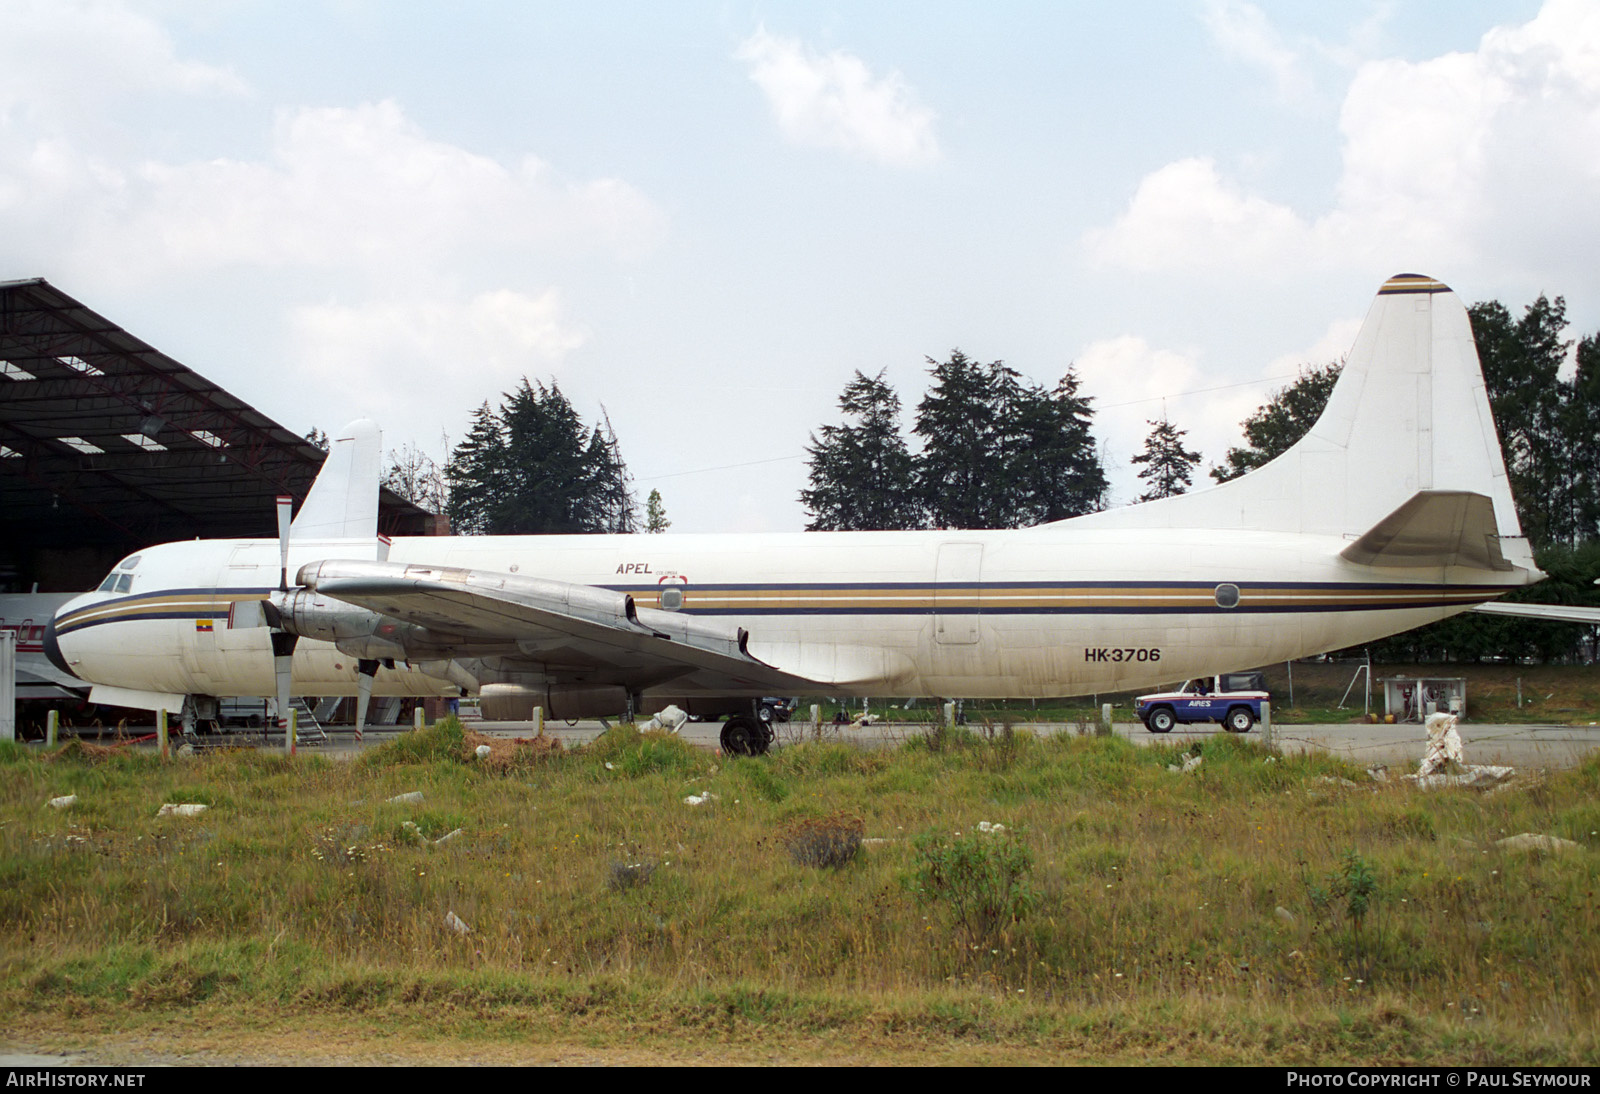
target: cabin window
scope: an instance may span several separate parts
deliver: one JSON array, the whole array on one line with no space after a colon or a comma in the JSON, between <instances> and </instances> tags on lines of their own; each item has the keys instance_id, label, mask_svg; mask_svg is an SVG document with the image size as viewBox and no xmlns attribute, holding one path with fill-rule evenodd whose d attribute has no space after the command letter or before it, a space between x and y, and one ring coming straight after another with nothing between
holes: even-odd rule
<instances>
[{"instance_id":1,"label":"cabin window","mask_svg":"<svg viewBox=\"0 0 1600 1094\"><path fill-rule=\"evenodd\" d=\"M1214 592L1215 602L1219 608L1230 609L1237 607L1240 601L1240 590L1235 584L1225 583L1217 586Z\"/></svg>"}]
</instances>

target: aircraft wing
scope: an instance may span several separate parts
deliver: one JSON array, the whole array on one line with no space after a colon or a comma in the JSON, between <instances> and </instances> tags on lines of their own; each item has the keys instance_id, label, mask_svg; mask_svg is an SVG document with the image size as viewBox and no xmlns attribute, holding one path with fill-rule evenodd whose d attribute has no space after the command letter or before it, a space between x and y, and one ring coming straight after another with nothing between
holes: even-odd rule
<instances>
[{"instance_id":1,"label":"aircraft wing","mask_svg":"<svg viewBox=\"0 0 1600 1094\"><path fill-rule=\"evenodd\" d=\"M717 620L636 606L630 595L596 587L499 572L397 562L325 561L301 568L298 583L319 594L425 630L433 642L458 642L462 649L498 647L506 659L554 676L648 688L670 681L735 692L789 693L818 687L819 682L776 669L748 653L746 630Z\"/></svg>"},{"instance_id":2,"label":"aircraft wing","mask_svg":"<svg viewBox=\"0 0 1600 1094\"><path fill-rule=\"evenodd\" d=\"M1600 607L1495 601L1476 605L1470 610L1477 612L1534 619L1564 621L1600 625Z\"/></svg>"}]
</instances>

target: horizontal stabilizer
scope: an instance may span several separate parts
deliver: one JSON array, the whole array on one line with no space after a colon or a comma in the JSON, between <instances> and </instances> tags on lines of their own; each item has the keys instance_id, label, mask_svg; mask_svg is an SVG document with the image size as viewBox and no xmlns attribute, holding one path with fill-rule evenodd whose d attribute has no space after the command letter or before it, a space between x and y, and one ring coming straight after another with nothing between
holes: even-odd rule
<instances>
[{"instance_id":1,"label":"horizontal stabilizer","mask_svg":"<svg viewBox=\"0 0 1600 1094\"><path fill-rule=\"evenodd\" d=\"M185 697L181 694L153 692L97 684L90 689L89 702L98 705L113 706L154 711L164 710L175 715L181 712Z\"/></svg>"},{"instance_id":2,"label":"horizontal stabilizer","mask_svg":"<svg viewBox=\"0 0 1600 1094\"><path fill-rule=\"evenodd\" d=\"M1476 605L1470 610L1482 613L1533 619L1583 623L1593 625L1600 625L1600 607L1588 606L1496 601Z\"/></svg>"},{"instance_id":3,"label":"horizontal stabilizer","mask_svg":"<svg viewBox=\"0 0 1600 1094\"><path fill-rule=\"evenodd\" d=\"M1458 566L1507 572L1514 567L1502 556L1492 500L1484 495L1461 491L1420 491L1339 553L1345 559L1356 564L1380 567L1409 567Z\"/></svg>"}]
</instances>

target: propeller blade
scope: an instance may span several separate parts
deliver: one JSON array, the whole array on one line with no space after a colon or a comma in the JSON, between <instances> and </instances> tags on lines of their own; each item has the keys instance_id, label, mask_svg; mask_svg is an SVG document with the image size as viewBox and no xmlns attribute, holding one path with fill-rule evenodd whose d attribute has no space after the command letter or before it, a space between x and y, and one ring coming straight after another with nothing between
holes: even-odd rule
<instances>
[{"instance_id":1,"label":"propeller blade","mask_svg":"<svg viewBox=\"0 0 1600 1094\"><path fill-rule=\"evenodd\" d=\"M358 664L358 692L355 735L357 742L363 739L374 680L380 663L375 659L359 659Z\"/></svg>"},{"instance_id":2,"label":"propeller blade","mask_svg":"<svg viewBox=\"0 0 1600 1094\"><path fill-rule=\"evenodd\" d=\"M278 718L281 726L287 729L289 708L291 697L291 678L293 654L299 637L280 630L273 630L270 635L274 661L274 670L276 681L276 695L278 706Z\"/></svg>"},{"instance_id":3,"label":"propeller blade","mask_svg":"<svg viewBox=\"0 0 1600 1094\"><path fill-rule=\"evenodd\" d=\"M293 498L287 495L278 495L276 500L278 520L278 534L280 550L280 591L288 591L287 572L289 550L289 544Z\"/></svg>"}]
</instances>

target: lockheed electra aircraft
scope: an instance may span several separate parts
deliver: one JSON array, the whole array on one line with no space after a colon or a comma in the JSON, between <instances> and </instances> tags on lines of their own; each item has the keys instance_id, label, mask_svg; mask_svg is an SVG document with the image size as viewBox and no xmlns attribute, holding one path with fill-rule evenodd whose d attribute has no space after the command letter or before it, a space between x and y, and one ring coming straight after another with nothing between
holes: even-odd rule
<instances>
[{"instance_id":1,"label":"lockheed electra aircraft","mask_svg":"<svg viewBox=\"0 0 1600 1094\"><path fill-rule=\"evenodd\" d=\"M1430 277L1402 274L1382 285L1321 418L1297 445L1261 469L1210 489L1020 530L687 535L486 536L382 539L375 533L381 438L371 422L345 428L293 524L280 498L278 539L179 542L150 548L122 561L97 590L67 603L46 638L55 663L93 685L93 701L204 714L218 697L278 695L354 695L372 695L478 695L486 717L527 719L536 704L554 718L646 713L671 701L692 712L733 713L722 734L729 751L763 751L770 737L753 716L755 698L776 694L1023 698L1126 690L1350 647L1461 612L1543 578L1520 531L1466 311L1454 292Z\"/></svg>"}]
</instances>

